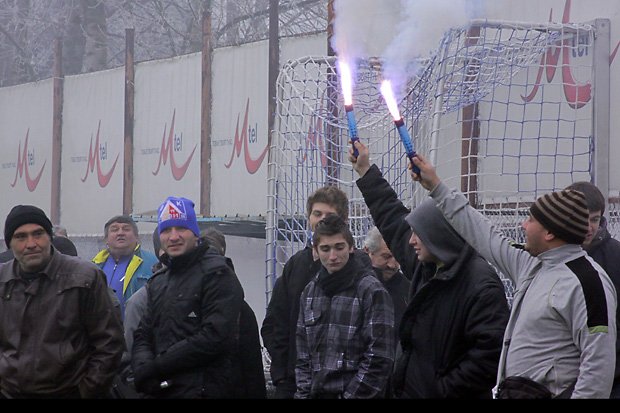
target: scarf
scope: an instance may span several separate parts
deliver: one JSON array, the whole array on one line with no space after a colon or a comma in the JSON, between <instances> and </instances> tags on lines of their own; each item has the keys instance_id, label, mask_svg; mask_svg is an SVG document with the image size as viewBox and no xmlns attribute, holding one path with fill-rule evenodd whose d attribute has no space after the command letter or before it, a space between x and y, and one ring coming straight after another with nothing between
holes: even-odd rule
<instances>
[{"instance_id":1,"label":"scarf","mask_svg":"<svg viewBox=\"0 0 620 413\"><path fill-rule=\"evenodd\" d=\"M357 273L358 267L355 259L354 254L349 254L349 259L346 265L341 269L331 274L330 275L323 265L321 267L318 278L318 284L328 297L332 297L340 292L344 291L354 286L357 278Z\"/></svg>"}]
</instances>

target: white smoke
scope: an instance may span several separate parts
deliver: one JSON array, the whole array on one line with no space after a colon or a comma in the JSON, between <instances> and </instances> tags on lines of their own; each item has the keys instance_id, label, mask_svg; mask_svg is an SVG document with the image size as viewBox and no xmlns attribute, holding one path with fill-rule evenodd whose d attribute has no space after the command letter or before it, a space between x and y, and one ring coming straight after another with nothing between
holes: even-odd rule
<instances>
[{"instance_id":1,"label":"white smoke","mask_svg":"<svg viewBox=\"0 0 620 413\"><path fill-rule=\"evenodd\" d=\"M392 80L395 93L399 96L407 79L415 74L418 69L418 58L429 56L433 50L437 49L444 34L448 29L468 26L470 19L481 16L481 0L403 0L402 19L398 27L398 33L386 49L382 56L385 62L384 71L384 76Z\"/></svg>"},{"instance_id":2,"label":"white smoke","mask_svg":"<svg viewBox=\"0 0 620 413\"><path fill-rule=\"evenodd\" d=\"M428 56L439 47L441 39L448 29L458 27L466 27L473 18L483 17L483 0L334 0L334 34L332 40L332 47L340 58L353 62L360 58L366 58L374 53L382 58L384 62L383 75L392 81L395 94L397 98L401 96L403 87L407 80L416 74L418 67L417 62L419 58ZM377 52L375 47L383 41L382 49Z\"/></svg>"},{"instance_id":3,"label":"white smoke","mask_svg":"<svg viewBox=\"0 0 620 413\"><path fill-rule=\"evenodd\" d=\"M389 42L394 37L399 20L398 13L393 12L401 7L401 0L334 0L334 33L332 39L332 47L340 58L352 61L361 58L380 55L385 47L385 38Z\"/></svg>"}]
</instances>

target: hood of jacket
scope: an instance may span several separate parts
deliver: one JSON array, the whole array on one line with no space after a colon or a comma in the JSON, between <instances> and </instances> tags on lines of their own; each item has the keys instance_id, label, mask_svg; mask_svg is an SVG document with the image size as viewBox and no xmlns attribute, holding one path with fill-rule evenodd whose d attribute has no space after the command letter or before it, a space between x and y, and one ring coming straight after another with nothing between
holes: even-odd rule
<instances>
[{"instance_id":1,"label":"hood of jacket","mask_svg":"<svg viewBox=\"0 0 620 413\"><path fill-rule=\"evenodd\" d=\"M449 267L457 260L467 245L464 239L456 232L445 218L440 210L437 208L433 199L427 198L410 213L406 216L406 221L431 254L438 258L444 266Z\"/></svg>"}]
</instances>

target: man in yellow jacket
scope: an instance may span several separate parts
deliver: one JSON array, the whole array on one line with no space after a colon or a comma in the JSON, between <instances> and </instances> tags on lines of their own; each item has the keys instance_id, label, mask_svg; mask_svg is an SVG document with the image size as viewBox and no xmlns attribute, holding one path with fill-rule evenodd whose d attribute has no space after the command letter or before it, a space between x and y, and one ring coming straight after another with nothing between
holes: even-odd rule
<instances>
[{"instance_id":1,"label":"man in yellow jacket","mask_svg":"<svg viewBox=\"0 0 620 413\"><path fill-rule=\"evenodd\" d=\"M152 266L159 261L154 254L146 250L142 250L140 245L137 225L131 217L126 215L117 215L107 221L104 227L104 238L106 242L106 248L97 253L92 261L102 269L106 275L108 284L115 292L120 302L121 314L124 314L125 301L141 287L145 284L152 274Z\"/></svg>"}]
</instances>

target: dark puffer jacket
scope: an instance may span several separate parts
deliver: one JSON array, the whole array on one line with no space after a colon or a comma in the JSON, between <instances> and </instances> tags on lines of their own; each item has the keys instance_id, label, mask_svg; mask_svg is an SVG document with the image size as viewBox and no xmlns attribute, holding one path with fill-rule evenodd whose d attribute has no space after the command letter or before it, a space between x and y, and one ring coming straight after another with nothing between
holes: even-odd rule
<instances>
[{"instance_id":1,"label":"dark puffer jacket","mask_svg":"<svg viewBox=\"0 0 620 413\"><path fill-rule=\"evenodd\" d=\"M406 219L411 212L404 206L377 167L373 166L357 183L369 208L375 224L406 275L412 280L408 307L401 321L400 334L402 353L396 363L393 385L396 396L404 398L489 398L495 384L504 331L509 315L503 285L492 267L458 236L432 203L425 202L412 221L418 227L416 232L430 252L444 262L439 270L433 263L421 263L409 241L412 230Z\"/></svg>"},{"instance_id":2,"label":"dark puffer jacket","mask_svg":"<svg viewBox=\"0 0 620 413\"><path fill-rule=\"evenodd\" d=\"M601 221L599 229L592 241L585 249L590 256L606 271L615 286L617 293L620 293L620 241L611 237L611 235L607 229L607 222L605 217L601 217ZM620 398L620 338L616 342L616 364L614 381L610 398ZM617 306L616 319L616 325L620 325L620 306Z\"/></svg>"},{"instance_id":3,"label":"dark puffer jacket","mask_svg":"<svg viewBox=\"0 0 620 413\"><path fill-rule=\"evenodd\" d=\"M238 324L244 297L243 290L230 261L205 243L188 253L167 261L167 270L155 274L147 283L148 301L147 311L135 333L132 355L132 367L137 377L139 368L154 361L159 380L167 380L171 387L150 396L165 398L232 398L235 394L234 384L236 372L234 359L238 346Z\"/></svg>"}]
</instances>

